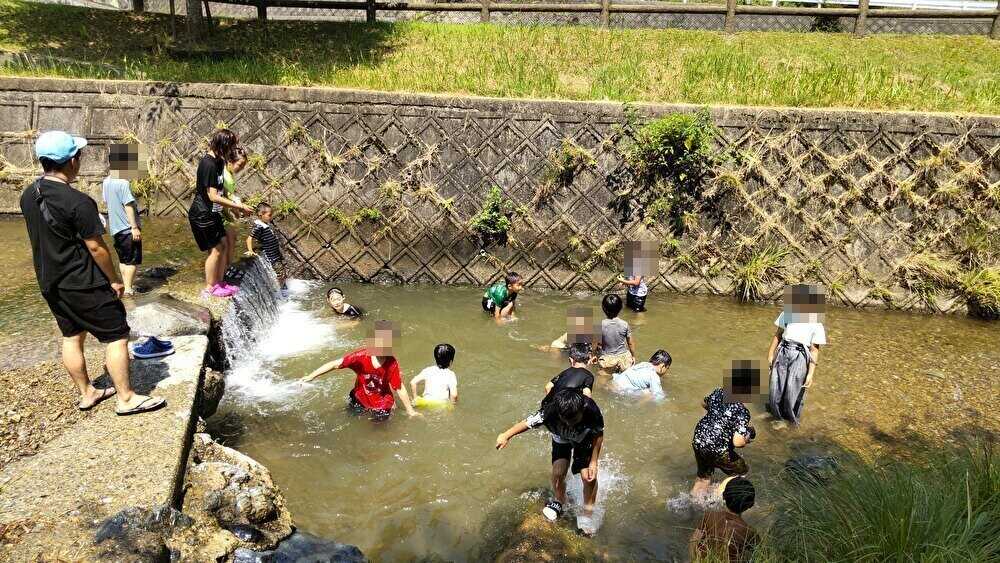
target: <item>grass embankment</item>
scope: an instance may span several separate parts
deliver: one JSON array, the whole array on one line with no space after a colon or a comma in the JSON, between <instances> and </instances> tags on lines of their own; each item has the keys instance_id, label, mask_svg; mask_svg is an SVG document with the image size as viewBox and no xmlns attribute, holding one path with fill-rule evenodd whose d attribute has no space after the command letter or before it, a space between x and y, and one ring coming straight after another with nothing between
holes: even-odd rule
<instances>
[{"instance_id":1,"label":"grass embankment","mask_svg":"<svg viewBox=\"0 0 1000 563\"><path fill-rule=\"evenodd\" d=\"M406 23L369 25L353 23L269 22L267 36L252 22L223 21L214 45L236 50L239 54L220 62L174 60L169 53L169 25L167 16L95 10L0 0L0 49L49 55L119 67L121 75L99 65L41 65L0 67L0 74L147 80L333 86L390 91L433 92L492 96L779 106L838 107L1000 113L1000 43L981 37L912 36L873 36L860 41L846 34L798 33L746 33L730 36L715 32L672 30L601 30L585 27L521 27L494 25Z\"/></svg>"},{"instance_id":2,"label":"grass embankment","mask_svg":"<svg viewBox=\"0 0 1000 563\"><path fill-rule=\"evenodd\" d=\"M914 455L906 461L869 465L857 463L825 484L803 483L787 488L777 508L777 515L764 544L753 560L759 562L880 562L884 561L969 562L1000 561L1000 458L993 449L994 442L987 441L971 448L955 451L940 449Z\"/></svg>"}]
</instances>

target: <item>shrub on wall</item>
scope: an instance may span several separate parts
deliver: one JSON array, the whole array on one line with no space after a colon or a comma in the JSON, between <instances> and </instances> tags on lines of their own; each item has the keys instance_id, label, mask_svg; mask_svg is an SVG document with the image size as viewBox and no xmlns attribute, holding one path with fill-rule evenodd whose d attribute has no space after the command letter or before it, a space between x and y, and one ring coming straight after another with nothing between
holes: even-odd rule
<instances>
[{"instance_id":1,"label":"shrub on wall","mask_svg":"<svg viewBox=\"0 0 1000 563\"><path fill-rule=\"evenodd\" d=\"M514 203L504 197L499 187L493 186L484 200L483 205L479 213L472 218L469 224L470 229L480 238L482 249L494 243L505 246L508 240L508 233L512 227L512 219L514 212Z\"/></svg>"},{"instance_id":2,"label":"shrub on wall","mask_svg":"<svg viewBox=\"0 0 1000 563\"><path fill-rule=\"evenodd\" d=\"M711 141L716 129L707 111L703 110L693 114L674 113L640 127L624 156L624 165L607 177L607 184L614 194L608 206L618 217L623 226L633 220L641 220L649 224L664 222L673 234L678 235L685 231L684 218L695 211L702 199L706 182L717 159L712 152Z\"/></svg>"}]
</instances>

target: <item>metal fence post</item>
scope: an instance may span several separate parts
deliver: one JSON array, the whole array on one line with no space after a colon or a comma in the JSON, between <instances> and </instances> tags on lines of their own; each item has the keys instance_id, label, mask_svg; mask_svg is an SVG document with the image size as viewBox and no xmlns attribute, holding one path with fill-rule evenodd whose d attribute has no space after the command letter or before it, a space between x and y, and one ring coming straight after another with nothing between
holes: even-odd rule
<instances>
[{"instance_id":1,"label":"metal fence post","mask_svg":"<svg viewBox=\"0 0 1000 563\"><path fill-rule=\"evenodd\" d=\"M600 18L601 26L605 28L609 27L610 21L610 10L611 0L601 0L601 9Z\"/></svg>"},{"instance_id":2,"label":"metal fence post","mask_svg":"<svg viewBox=\"0 0 1000 563\"><path fill-rule=\"evenodd\" d=\"M257 0L256 6L257 8L257 19L262 22L267 21L267 4L266 0Z\"/></svg>"},{"instance_id":3,"label":"metal fence post","mask_svg":"<svg viewBox=\"0 0 1000 563\"><path fill-rule=\"evenodd\" d=\"M735 13L736 5L736 0L727 0L727 9L724 22L724 31L728 33L732 32L734 28Z\"/></svg>"},{"instance_id":4,"label":"metal fence post","mask_svg":"<svg viewBox=\"0 0 1000 563\"><path fill-rule=\"evenodd\" d=\"M855 22L854 35L858 37L863 37L866 33L866 23L869 7L869 0L859 0L858 5L858 14Z\"/></svg>"},{"instance_id":5,"label":"metal fence post","mask_svg":"<svg viewBox=\"0 0 1000 563\"><path fill-rule=\"evenodd\" d=\"M366 0L366 19L367 23L376 23L376 5L375 0Z\"/></svg>"},{"instance_id":6,"label":"metal fence post","mask_svg":"<svg viewBox=\"0 0 1000 563\"><path fill-rule=\"evenodd\" d=\"M481 16L480 18L481 22L486 23L490 22L491 17L490 12L490 0L481 0Z\"/></svg>"},{"instance_id":7,"label":"metal fence post","mask_svg":"<svg viewBox=\"0 0 1000 563\"><path fill-rule=\"evenodd\" d=\"M144 0L132 0L132 10L135 12L141 12L145 11Z\"/></svg>"},{"instance_id":8,"label":"metal fence post","mask_svg":"<svg viewBox=\"0 0 1000 563\"><path fill-rule=\"evenodd\" d=\"M997 14L994 16L989 35L990 39L1000 39L1000 0L998 0L997 5Z\"/></svg>"}]
</instances>

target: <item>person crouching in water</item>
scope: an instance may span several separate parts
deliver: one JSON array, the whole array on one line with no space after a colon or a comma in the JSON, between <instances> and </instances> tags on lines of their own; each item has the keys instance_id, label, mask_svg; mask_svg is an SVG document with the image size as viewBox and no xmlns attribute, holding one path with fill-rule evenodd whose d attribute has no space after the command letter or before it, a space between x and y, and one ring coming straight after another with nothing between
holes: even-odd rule
<instances>
[{"instance_id":1,"label":"person crouching in water","mask_svg":"<svg viewBox=\"0 0 1000 563\"><path fill-rule=\"evenodd\" d=\"M691 491L691 496L704 495L707 491L716 468L730 476L748 474L749 466L736 450L749 444L756 436L749 411L743 403L752 401L759 390L760 371L756 361L737 361L724 379L723 387L716 388L703 401L702 405L706 412L695 428L692 444L697 465L697 479Z\"/></svg>"},{"instance_id":2,"label":"person crouching in water","mask_svg":"<svg viewBox=\"0 0 1000 563\"><path fill-rule=\"evenodd\" d=\"M345 301L345 297L341 289L335 287L328 290L326 295L327 301L332 310L337 314L352 319L361 319L364 315L364 311Z\"/></svg>"},{"instance_id":3,"label":"person crouching in water","mask_svg":"<svg viewBox=\"0 0 1000 563\"><path fill-rule=\"evenodd\" d=\"M566 470L582 475L584 500L583 513L578 520L578 527L586 536L595 533L592 517L598 489L598 462L604 442L604 420L600 409L594 401L577 389L564 389L545 397L538 412L515 424L497 437L496 446L498 450L505 448L514 436L543 425L550 431L552 439L552 464L551 479L555 497L544 506L543 515L552 522L562 515L566 499Z\"/></svg>"},{"instance_id":4,"label":"person crouching in water","mask_svg":"<svg viewBox=\"0 0 1000 563\"><path fill-rule=\"evenodd\" d=\"M498 321L503 318L512 318L516 305L516 300L519 292L523 290L523 281L521 276L513 271L506 274L504 280L496 282L485 291L482 301L482 309Z\"/></svg>"},{"instance_id":5,"label":"person crouching in water","mask_svg":"<svg viewBox=\"0 0 1000 563\"><path fill-rule=\"evenodd\" d=\"M658 349L650 358L648 362L640 362L615 375L611 382L611 389L619 394L638 398L642 401L652 400L658 402L666 398L662 386L661 380L668 372L672 363L672 358L666 350Z\"/></svg>"},{"instance_id":6,"label":"person crouching in water","mask_svg":"<svg viewBox=\"0 0 1000 563\"><path fill-rule=\"evenodd\" d=\"M796 426L800 423L806 390L812 386L815 371L819 356L819 347L826 344L825 328L821 321L824 315L825 295L821 288L805 284L797 284L785 288L785 307L774 322L777 328L772 340L768 354L770 377L768 411L777 418L789 421Z\"/></svg>"},{"instance_id":7,"label":"person crouching in water","mask_svg":"<svg viewBox=\"0 0 1000 563\"><path fill-rule=\"evenodd\" d=\"M415 406L427 408L439 408L453 405L458 402L457 376L450 368L457 352L451 344L443 343L435 347L433 353L436 365L427 367L411 380L410 384ZM417 386L421 381L424 385L424 391L422 396L418 394Z\"/></svg>"},{"instance_id":8,"label":"person crouching in water","mask_svg":"<svg viewBox=\"0 0 1000 563\"><path fill-rule=\"evenodd\" d=\"M415 416L420 414L412 408L407 391L402 385L398 362L392 354L393 338L399 332L390 321L381 320L376 322L366 347L323 365L299 381L309 382L322 375L337 369L349 369L355 372L356 376L355 386L348 396L348 408L357 414L365 414L375 421L382 421L389 418L394 407L393 391L395 390L408 415Z\"/></svg>"}]
</instances>

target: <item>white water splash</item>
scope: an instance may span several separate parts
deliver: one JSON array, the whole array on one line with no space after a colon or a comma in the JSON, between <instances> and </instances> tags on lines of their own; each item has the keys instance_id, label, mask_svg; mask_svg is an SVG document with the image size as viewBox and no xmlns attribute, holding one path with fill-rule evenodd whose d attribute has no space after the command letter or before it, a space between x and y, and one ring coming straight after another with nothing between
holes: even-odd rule
<instances>
[{"instance_id":1,"label":"white water splash","mask_svg":"<svg viewBox=\"0 0 1000 563\"><path fill-rule=\"evenodd\" d=\"M619 505L626 496L629 489L629 478L624 474L620 462L613 458L605 456L599 461L598 478L598 492L593 514L588 523L583 515L583 481L578 475L570 475L567 481L567 499L574 507L574 512L577 516L578 526L588 532L593 533L600 529L609 506Z\"/></svg>"}]
</instances>

